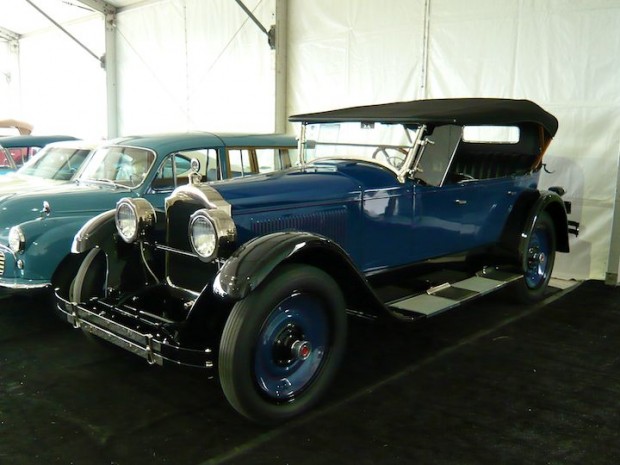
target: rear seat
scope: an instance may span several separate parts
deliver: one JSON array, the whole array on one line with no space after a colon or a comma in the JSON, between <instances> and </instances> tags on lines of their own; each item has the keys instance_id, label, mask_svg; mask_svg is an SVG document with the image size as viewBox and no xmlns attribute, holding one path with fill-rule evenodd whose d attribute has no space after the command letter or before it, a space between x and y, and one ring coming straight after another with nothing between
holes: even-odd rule
<instances>
[{"instance_id":1,"label":"rear seat","mask_svg":"<svg viewBox=\"0 0 620 465\"><path fill-rule=\"evenodd\" d=\"M458 151L455 156L451 170L450 169L452 183L463 179L462 175L469 176L476 179L488 179L508 176L513 175L521 175L526 173L530 170L535 158L533 155L520 153L508 152L492 152L485 150L486 151L464 152Z\"/></svg>"}]
</instances>

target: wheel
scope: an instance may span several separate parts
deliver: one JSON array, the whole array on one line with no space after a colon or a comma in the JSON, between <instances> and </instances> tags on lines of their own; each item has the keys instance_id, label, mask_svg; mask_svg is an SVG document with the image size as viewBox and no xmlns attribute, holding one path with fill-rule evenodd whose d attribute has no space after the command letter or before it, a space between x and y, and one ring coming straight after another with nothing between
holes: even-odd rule
<instances>
[{"instance_id":1,"label":"wheel","mask_svg":"<svg viewBox=\"0 0 620 465\"><path fill-rule=\"evenodd\" d=\"M104 253L100 249L96 248L89 251L81 264L69 289L69 300L72 302L83 303L93 298L105 296L106 283L107 265ZM90 333L82 328L82 332L91 342L108 346L106 342Z\"/></svg>"},{"instance_id":2,"label":"wheel","mask_svg":"<svg viewBox=\"0 0 620 465\"><path fill-rule=\"evenodd\" d=\"M517 284L515 288L517 297L521 302L528 303L533 303L542 299L547 288L552 272L555 260L556 244L555 228L553 222L547 213L542 212L538 217L531 234L523 257L521 265L524 276Z\"/></svg>"},{"instance_id":3,"label":"wheel","mask_svg":"<svg viewBox=\"0 0 620 465\"><path fill-rule=\"evenodd\" d=\"M104 253L99 248L94 248L88 252L80 266L73 281L70 286L69 295L70 301L80 303L86 302L93 297L105 297L107 267Z\"/></svg>"},{"instance_id":4,"label":"wheel","mask_svg":"<svg viewBox=\"0 0 620 465\"><path fill-rule=\"evenodd\" d=\"M275 423L287 420L305 411L315 404L328 387L336 372L344 352L347 327L344 299L336 282L326 273L319 269L304 265L288 265L275 270L273 277L243 299L235 304L223 330L219 356L219 374L223 392L233 407L244 416L260 423Z\"/></svg>"}]
</instances>

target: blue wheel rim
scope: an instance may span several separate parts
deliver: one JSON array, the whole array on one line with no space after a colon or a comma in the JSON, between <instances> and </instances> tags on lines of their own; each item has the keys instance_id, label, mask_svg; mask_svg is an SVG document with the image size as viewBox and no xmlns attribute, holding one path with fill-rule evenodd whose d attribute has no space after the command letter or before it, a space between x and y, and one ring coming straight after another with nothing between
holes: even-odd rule
<instances>
[{"instance_id":1,"label":"blue wheel rim","mask_svg":"<svg viewBox=\"0 0 620 465\"><path fill-rule=\"evenodd\" d=\"M261 393L274 400L285 401L293 398L301 392L312 382L319 371L327 355L328 345L329 322L323 305L317 297L305 294L295 294L285 299L275 307L266 320L260 333L254 357L254 370L257 384ZM288 350L293 340L307 342L310 352L306 359L290 354Z\"/></svg>"},{"instance_id":2,"label":"blue wheel rim","mask_svg":"<svg viewBox=\"0 0 620 465\"><path fill-rule=\"evenodd\" d=\"M550 265L551 242L546 230L537 227L533 232L528 245L527 258L527 267L525 275L527 286L532 289L538 288L545 282L548 277Z\"/></svg>"}]
</instances>

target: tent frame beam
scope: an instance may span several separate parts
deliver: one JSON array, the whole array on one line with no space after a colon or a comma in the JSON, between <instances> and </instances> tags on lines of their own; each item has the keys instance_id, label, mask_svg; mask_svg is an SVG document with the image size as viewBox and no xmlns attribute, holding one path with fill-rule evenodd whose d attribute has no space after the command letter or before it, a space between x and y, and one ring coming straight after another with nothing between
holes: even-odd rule
<instances>
[{"instance_id":1,"label":"tent frame beam","mask_svg":"<svg viewBox=\"0 0 620 465\"><path fill-rule=\"evenodd\" d=\"M98 56L90 49L83 43L73 35L65 28L39 7L31 0L24 0L29 4L42 15L48 20L57 28L61 31L76 43L89 54L99 61L102 67L105 66L103 58Z\"/></svg>"},{"instance_id":2,"label":"tent frame beam","mask_svg":"<svg viewBox=\"0 0 620 465\"><path fill-rule=\"evenodd\" d=\"M13 42L19 41L19 40L21 36L18 34L8 29L1 27L0 28L0 39L4 39L8 41Z\"/></svg>"},{"instance_id":3,"label":"tent frame beam","mask_svg":"<svg viewBox=\"0 0 620 465\"><path fill-rule=\"evenodd\" d=\"M107 138L113 138L118 136L118 104L117 69L116 40L116 16L119 10L104 0L77 0L82 4L104 15L105 29L105 53L101 60L101 65L105 69L106 77Z\"/></svg>"},{"instance_id":4,"label":"tent frame beam","mask_svg":"<svg viewBox=\"0 0 620 465\"><path fill-rule=\"evenodd\" d=\"M267 37L269 46L273 51L276 47L276 40L275 33L276 35L275 25L272 25L268 31L261 23L247 6L240 0L235 0L236 2L256 25Z\"/></svg>"}]
</instances>

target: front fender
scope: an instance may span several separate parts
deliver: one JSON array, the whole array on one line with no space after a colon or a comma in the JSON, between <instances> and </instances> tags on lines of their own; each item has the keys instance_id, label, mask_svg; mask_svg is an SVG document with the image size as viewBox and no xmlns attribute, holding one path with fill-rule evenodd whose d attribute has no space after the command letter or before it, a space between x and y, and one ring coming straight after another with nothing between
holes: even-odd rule
<instances>
[{"instance_id":1,"label":"front fender","mask_svg":"<svg viewBox=\"0 0 620 465\"><path fill-rule=\"evenodd\" d=\"M294 262L303 263L318 267L332 276L342 289L349 308L364 310L377 310L384 306L372 290L365 278L359 271L346 252L336 243L323 236L305 232L279 232L253 239L235 251L225 263L215 278L213 284L213 294L235 301L241 300L260 285L280 264Z\"/></svg>"},{"instance_id":2,"label":"front fender","mask_svg":"<svg viewBox=\"0 0 620 465\"><path fill-rule=\"evenodd\" d=\"M15 278L23 280L40 280L50 283L52 275L60 263L71 251L71 246L74 236L81 226L88 220L90 216L76 216L71 218L63 217L49 218L27 222L20 225L25 237L25 247L23 252L16 255L17 260L21 260L20 269L15 271Z\"/></svg>"},{"instance_id":3,"label":"front fender","mask_svg":"<svg viewBox=\"0 0 620 465\"><path fill-rule=\"evenodd\" d=\"M71 253L83 253L101 244L107 238L111 237L116 228L115 223L115 209L111 209L92 218L85 222L75 235L73 241L71 248Z\"/></svg>"}]
</instances>

